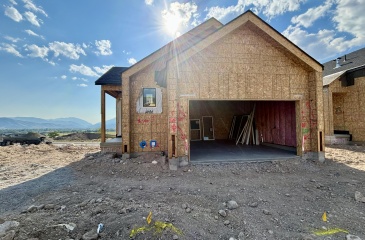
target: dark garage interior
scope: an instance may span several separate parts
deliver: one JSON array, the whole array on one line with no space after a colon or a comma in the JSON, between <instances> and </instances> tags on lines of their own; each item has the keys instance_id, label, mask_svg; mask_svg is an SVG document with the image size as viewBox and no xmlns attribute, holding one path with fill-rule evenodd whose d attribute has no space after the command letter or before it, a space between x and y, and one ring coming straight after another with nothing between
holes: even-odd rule
<instances>
[{"instance_id":1,"label":"dark garage interior","mask_svg":"<svg viewBox=\"0 0 365 240\"><path fill-rule=\"evenodd\" d=\"M213 162L252 161L259 161L281 159L293 158L297 156L296 112L295 101L238 101L210 100L206 101L202 100L190 100L189 105L190 133L190 159L193 163L204 162Z\"/></svg>"}]
</instances>

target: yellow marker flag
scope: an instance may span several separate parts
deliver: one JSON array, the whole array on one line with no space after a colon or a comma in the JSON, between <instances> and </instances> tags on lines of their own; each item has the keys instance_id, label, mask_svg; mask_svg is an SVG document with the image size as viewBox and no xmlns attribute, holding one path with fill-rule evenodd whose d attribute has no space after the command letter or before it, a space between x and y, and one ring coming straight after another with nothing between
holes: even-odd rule
<instances>
[{"instance_id":1,"label":"yellow marker flag","mask_svg":"<svg viewBox=\"0 0 365 240\"><path fill-rule=\"evenodd\" d=\"M150 212L147 217L146 220L148 224L150 224L152 219L152 212Z\"/></svg>"},{"instance_id":2,"label":"yellow marker flag","mask_svg":"<svg viewBox=\"0 0 365 240\"><path fill-rule=\"evenodd\" d=\"M325 211L322 216L322 220L325 222L327 222L327 215L326 211Z\"/></svg>"}]
</instances>

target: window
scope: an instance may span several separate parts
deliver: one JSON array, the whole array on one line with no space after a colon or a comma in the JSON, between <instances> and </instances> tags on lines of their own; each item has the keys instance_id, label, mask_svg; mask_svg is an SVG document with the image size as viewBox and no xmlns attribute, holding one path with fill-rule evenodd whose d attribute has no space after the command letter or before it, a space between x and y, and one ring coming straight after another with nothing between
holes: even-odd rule
<instances>
[{"instance_id":1,"label":"window","mask_svg":"<svg viewBox=\"0 0 365 240\"><path fill-rule=\"evenodd\" d=\"M143 107L156 107L156 89L154 88L144 88L143 91Z\"/></svg>"}]
</instances>

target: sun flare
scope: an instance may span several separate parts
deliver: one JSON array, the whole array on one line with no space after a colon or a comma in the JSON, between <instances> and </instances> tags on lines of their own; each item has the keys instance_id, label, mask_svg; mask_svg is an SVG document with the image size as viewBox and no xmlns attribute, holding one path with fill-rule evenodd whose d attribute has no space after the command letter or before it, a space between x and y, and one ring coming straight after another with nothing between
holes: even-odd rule
<instances>
[{"instance_id":1,"label":"sun flare","mask_svg":"<svg viewBox=\"0 0 365 240\"><path fill-rule=\"evenodd\" d=\"M176 14L169 13L164 16L164 27L166 32L174 37L176 37L179 33L179 29L182 22L182 18L177 14Z\"/></svg>"}]
</instances>

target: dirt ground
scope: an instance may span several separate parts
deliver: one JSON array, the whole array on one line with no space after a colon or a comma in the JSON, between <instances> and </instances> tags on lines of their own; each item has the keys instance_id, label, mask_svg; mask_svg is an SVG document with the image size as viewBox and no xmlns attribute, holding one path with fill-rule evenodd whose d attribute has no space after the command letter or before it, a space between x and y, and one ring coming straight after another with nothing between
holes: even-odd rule
<instances>
[{"instance_id":1,"label":"dirt ground","mask_svg":"<svg viewBox=\"0 0 365 240\"><path fill-rule=\"evenodd\" d=\"M346 235L351 234L365 240L365 203L355 199L355 191L365 194L365 146L346 146L326 147L326 163L301 160L289 160L255 163L190 165L171 172L161 154L150 154L131 159L124 160L112 154L102 154L97 146L71 145L59 146L42 144L26 146L19 145L0 147L0 239L131 239L152 239L319 239L347 239ZM95 233L100 223L104 226L99 234ZM150 225L146 222L151 211L152 215ZM7 229L3 227L8 223L13 225ZM323 215L326 210L326 223Z\"/></svg>"}]
</instances>

